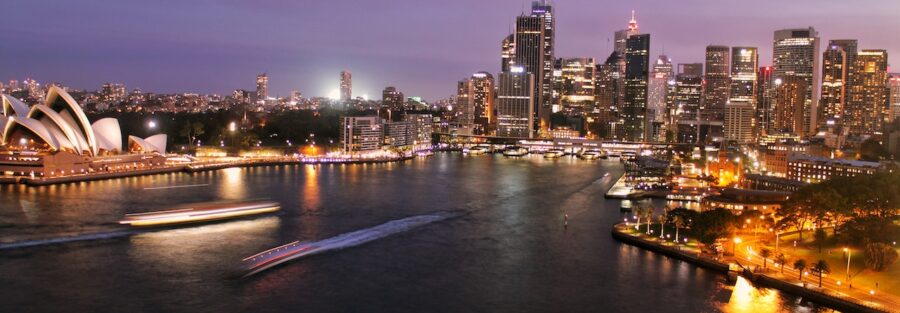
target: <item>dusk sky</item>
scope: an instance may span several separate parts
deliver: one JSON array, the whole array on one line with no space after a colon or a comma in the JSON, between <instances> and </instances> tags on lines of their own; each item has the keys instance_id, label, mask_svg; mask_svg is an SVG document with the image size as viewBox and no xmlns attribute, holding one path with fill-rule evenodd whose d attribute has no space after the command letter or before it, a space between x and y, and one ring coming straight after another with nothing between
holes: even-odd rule
<instances>
[{"instance_id":1,"label":"dusk sky","mask_svg":"<svg viewBox=\"0 0 900 313\"><path fill-rule=\"evenodd\" d=\"M4 14L0 21L0 80L32 78L42 82L58 82L74 88L98 89L103 82L119 82L151 92L229 93L236 88L253 90L256 73L269 73L271 94L285 96L295 89L307 96L326 96L339 86L339 70L352 70L354 96L366 94L379 99L382 87L394 85L409 96L421 96L433 101L455 93L455 82L479 70L498 72L500 41L511 31L515 17L530 6L530 1L427 0L319 1L157 0L153 1L37 0L15 0L4 3ZM860 49L883 48L894 58L900 57L900 0L831 1L827 0L761 1L661 0L624 1L562 0L554 2L557 19L556 57L594 57L602 60L610 53L612 32L625 27L632 9L636 10L641 33L651 33L651 60L664 51L677 63L702 62L705 45L714 44L756 46L760 48L760 65L770 65L773 30L813 26L818 30L824 46L829 39L858 38Z\"/></svg>"}]
</instances>

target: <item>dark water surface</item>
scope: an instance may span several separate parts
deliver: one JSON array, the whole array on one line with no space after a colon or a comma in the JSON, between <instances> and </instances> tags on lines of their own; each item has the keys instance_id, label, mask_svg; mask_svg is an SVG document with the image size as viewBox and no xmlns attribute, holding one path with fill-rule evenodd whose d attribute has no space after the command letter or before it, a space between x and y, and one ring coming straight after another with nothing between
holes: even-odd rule
<instances>
[{"instance_id":1,"label":"dark water surface","mask_svg":"<svg viewBox=\"0 0 900 313\"><path fill-rule=\"evenodd\" d=\"M732 287L721 276L685 263L621 244L610 237L611 225L622 218L618 201L604 199L603 193L623 171L617 160L583 161L571 158L549 161L536 156L510 160L501 156L465 157L457 153L439 153L432 157L403 163L370 165L282 166L228 169L205 173L160 175L42 187L0 186L0 240L6 249L0 250L0 312L533 312L735 312L816 311L796 299L768 289L756 289L743 281ZM243 257L295 240L316 241L407 217L435 213L456 216L359 245L299 259L246 279L229 278ZM283 210L277 215L174 229L134 232L115 223L125 214L158 210L186 202L267 197L282 202ZM84 240L52 245L43 244L64 237ZM563 228L563 212L569 213L569 228Z\"/></svg>"}]
</instances>

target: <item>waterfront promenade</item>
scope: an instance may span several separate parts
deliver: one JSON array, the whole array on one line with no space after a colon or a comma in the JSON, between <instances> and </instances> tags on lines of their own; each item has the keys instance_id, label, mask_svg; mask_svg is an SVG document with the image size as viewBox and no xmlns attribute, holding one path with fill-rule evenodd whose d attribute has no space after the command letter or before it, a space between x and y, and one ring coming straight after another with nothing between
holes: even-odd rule
<instances>
[{"instance_id":1,"label":"waterfront promenade","mask_svg":"<svg viewBox=\"0 0 900 313\"><path fill-rule=\"evenodd\" d=\"M0 184L20 184L36 186L69 183L117 178L180 172L186 172L190 173L223 169L233 167L247 167L281 165L312 164L363 164L397 162L409 160L416 156L410 156L383 158L369 158L365 159L353 158L295 157L286 156L284 157L258 157L210 159L203 159L198 161L139 168L128 170L117 170L103 171L46 177L16 176L0 176Z\"/></svg>"},{"instance_id":2,"label":"waterfront promenade","mask_svg":"<svg viewBox=\"0 0 900 313\"><path fill-rule=\"evenodd\" d=\"M841 274L823 276L821 288L818 284L818 276L808 270L801 273L788 264L783 266L774 262L771 257L764 260L751 247L758 240L752 236L746 237L739 248L734 247L735 255L715 255L702 252L696 241L690 241L684 244L677 244L646 233L645 226L641 226L639 230L635 229L633 222L627 225L620 223L613 228L612 235L617 240L672 257L723 273L735 272L739 273L755 283L797 295L821 304L844 311L855 312L900 312L900 297L886 292L875 291L874 286L855 286L851 288L849 284L840 281ZM652 226L651 230L659 230L658 226ZM839 269L833 269L834 272L840 273Z\"/></svg>"}]
</instances>

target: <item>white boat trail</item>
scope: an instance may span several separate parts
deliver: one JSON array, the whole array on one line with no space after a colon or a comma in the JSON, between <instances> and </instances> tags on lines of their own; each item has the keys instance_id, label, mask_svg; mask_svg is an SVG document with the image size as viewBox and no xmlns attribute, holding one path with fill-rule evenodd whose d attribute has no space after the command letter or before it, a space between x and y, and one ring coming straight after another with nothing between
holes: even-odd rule
<instances>
[{"instance_id":1,"label":"white boat trail","mask_svg":"<svg viewBox=\"0 0 900 313\"><path fill-rule=\"evenodd\" d=\"M183 188L200 187L205 186L209 186L208 182L207 184L200 184L182 185L170 186L152 187L148 187L142 188L145 190L153 190L166 189Z\"/></svg>"},{"instance_id":2,"label":"white boat trail","mask_svg":"<svg viewBox=\"0 0 900 313\"><path fill-rule=\"evenodd\" d=\"M139 233L139 231L128 230L130 231L114 231L110 232L94 233L79 235L64 237L30 240L0 244L0 250L9 250L27 248L31 247L51 245L67 243L83 241L89 241L110 239L128 236Z\"/></svg>"},{"instance_id":3,"label":"white boat trail","mask_svg":"<svg viewBox=\"0 0 900 313\"><path fill-rule=\"evenodd\" d=\"M414 216L387 222L373 227L342 234L315 242L302 242L298 241L267 250L246 258L242 262L239 268L239 275L246 277L253 275L283 263L300 258L316 254L353 247L396 234L408 231L432 223L459 216L459 214L444 212L432 214Z\"/></svg>"}]
</instances>

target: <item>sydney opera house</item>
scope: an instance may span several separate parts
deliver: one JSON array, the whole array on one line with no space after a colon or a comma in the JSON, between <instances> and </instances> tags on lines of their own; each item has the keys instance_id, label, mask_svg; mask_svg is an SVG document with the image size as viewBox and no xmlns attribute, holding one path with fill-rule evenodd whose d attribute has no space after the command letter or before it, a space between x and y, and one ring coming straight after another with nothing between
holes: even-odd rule
<instances>
[{"instance_id":1,"label":"sydney opera house","mask_svg":"<svg viewBox=\"0 0 900 313\"><path fill-rule=\"evenodd\" d=\"M118 120L111 118L103 118L91 124L79 104L64 90L56 86L51 86L43 103L29 105L9 95L2 95L2 112L0 122L0 174L17 176L46 177L137 170L156 167L164 165L167 137L164 133L145 138L129 136L124 143Z\"/></svg>"}]
</instances>

